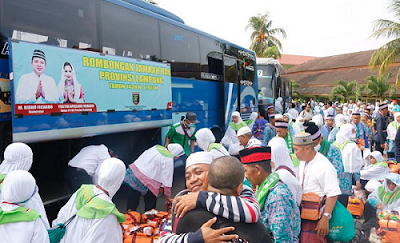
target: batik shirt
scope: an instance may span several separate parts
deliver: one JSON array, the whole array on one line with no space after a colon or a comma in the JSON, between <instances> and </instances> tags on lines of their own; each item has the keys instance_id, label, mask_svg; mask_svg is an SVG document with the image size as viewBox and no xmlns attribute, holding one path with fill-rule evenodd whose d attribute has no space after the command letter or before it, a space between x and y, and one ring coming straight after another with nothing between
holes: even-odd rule
<instances>
[{"instance_id":1,"label":"batik shirt","mask_svg":"<svg viewBox=\"0 0 400 243\"><path fill-rule=\"evenodd\" d=\"M337 173L337 176L339 180L339 187L342 193L347 190L346 189L347 182L346 184L344 169L341 153L339 149L335 146L335 145L331 144L326 155L323 152L324 146L322 145L319 152L325 156L331 163L335 168Z\"/></svg>"},{"instance_id":2,"label":"batik shirt","mask_svg":"<svg viewBox=\"0 0 400 243\"><path fill-rule=\"evenodd\" d=\"M367 127L364 123L360 122L360 123L356 125L357 124L352 123L352 124L356 131L357 145L359 144L358 140L360 139L364 139L365 143L365 148L369 148L368 140Z\"/></svg>"},{"instance_id":3,"label":"batik shirt","mask_svg":"<svg viewBox=\"0 0 400 243\"><path fill-rule=\"evenodd\" d=\"M264 140L263 142L266 146L272 138L276 136L276 128L270 124L266 124L266 126L264 132Z\"/></svg>"},{"instance_id":4,"label":"batik shirt","mask_svg":"<svg viewBox=\"0 0 400 243\"><path fill-rule=\"evenodd\" d=\"M274 242L286 242L290 243L295 242L299 242L298 237L300 233L300 228L301 222L299 209L296 204L293 195L287 185L279 181L271 188L265 203L261 211L261 220L268 230L273 233Z\"/></svg>"},{"instance_id":5,"label":"batik shirt","mask_svg":"<svg viewBox=\"0 0 400 243\"><path fill-rule=\"evenodd\" d=\"M360 181L360 172L353 173L349 173L345 172L344 174L343 183L343 189L341 189L342 193L342 194L347 195L351 195L352 193L352 183L353 179L356 181Z\"/></svg>"}]
</instances>

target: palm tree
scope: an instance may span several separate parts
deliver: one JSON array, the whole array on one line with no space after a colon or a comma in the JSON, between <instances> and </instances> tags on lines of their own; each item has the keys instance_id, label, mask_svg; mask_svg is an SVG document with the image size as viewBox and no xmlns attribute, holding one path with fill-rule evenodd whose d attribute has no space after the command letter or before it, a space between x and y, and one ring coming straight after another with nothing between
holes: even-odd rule
<instances>
[{"instance_id":1,"label":"palm tree","mask_svg":"<svg viewBox=\"0 0 400 243\"><path fill-rule=\"evenodd\" d=\"M277 59L281 57L281 54L278 48L276 47L278 46L273 46L271 47L267 47L264 52L264 57L270 58Z\"/></svg>"},{"instance_id":2,"label":"palm tree","mask_svg":"<svg viewBox=\"0 0 400 243\"><path fill-rule=\"evenodd\" d=\"M258 57L265 57L265 52L268 47L276 46L278 50L280 56L280 50L282 50L282 45L280 41L275 35L282 35L283 38L286 38L286 33L284 29L280 28L271 28L272 24L272 21L268 19L268 13L263 15L259 14L250 18L246 30L250 28L253 30L250 38L252 42L249 48L254 51Z\"/></svg>"},{"instance_id":3,"label":"palm tree","mask_svg":"<svg viewBox=\"0 0 400 243\"><path fill-rule=\"evenodd\" d=\"M301 86L294 80L290 80L290 87L292 99L294 97L302 98L301 94L300 94L297 90L295 90Z\"/></svg>"},{"instance_id":4,"label":"palm tree","mask_svg":"<svg viewBox=\"0 0 400 243\"><path fill-rule=\"evenodd\" d=\"M365 92L366 88L367 90L367 85L364 84L364 85L357 84L356 93L356 100L360 100L363 96Z\"/></svg>"},{"instance_id":5,"label":"palm tree","mask_svg":"<svg viewBox=\"0 0 400 243\"><path fill-rule=\"evenodd\" d=\"M374 33L371 35L377 39L383 37L394 40L392 40L382 46L374 52L369 62L369 65L376 69L379 65L379 78L383 75L389 65L395 63L395 59L400 56L400 24L399 22L383 19L379 19L375 21ZM392 4L387 8L394 13L396 18L400 20L400 0L393 0ZM400 69L396 77L396 88L400 87Z\"/></svg>"},{"instance_id":6,"label":"palm tree","mask_svg":"<svg viewBox=\"0 0 400 243\"><path fill-rule=\"evenodd\" d=\"M367 79L368 80L367 87L370 93L380 99L380 101L384 100L387 95L391 96L396 90L393 86L390 85L387 81L392 75L393 74L389 73L385 75L380 77L369 76Z\"/></svg>"},{"instance_id":7,"label":"palm tree","mask_svg":"<svg viewBox=\"0 0 400 243\"><path fill-rule=\"evenodd\" d=\"M336 83L338 84L332 89L331 93L332 97L340 97L347 101L356 96L357 88L357 82L355 81L351 81L351 82L344 80L340 80Z\"/></svg>"}]
</instances>

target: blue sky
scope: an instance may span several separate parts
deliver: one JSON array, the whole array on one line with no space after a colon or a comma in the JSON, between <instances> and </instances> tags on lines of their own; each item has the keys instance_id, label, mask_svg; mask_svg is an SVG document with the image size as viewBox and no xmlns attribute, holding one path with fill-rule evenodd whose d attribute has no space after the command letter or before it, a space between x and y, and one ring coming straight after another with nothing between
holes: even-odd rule
<instances>
[{"instance_id":1,"label":"blue sky","mask_svg":"<svg viewBox=\"0 0 400 243\"><path fill-rule=\"evenodd\" d=\"M186 24L245 47L250 47L250 31L245 31L249 18L260 13L269 13L273 22L273 26L284 28L288 35L287 39L281 40L283 45L283 53L310 56L327 56L360 51L376 49L389 40L381 39L377 40L370 37L373 31L373 21L381 18L395 20L387 8L392 0L305 0L301 1L295 0L250 0L246 1L242 0L156 0L159 6L181 17Z\"/></svg>"}]
</instances>

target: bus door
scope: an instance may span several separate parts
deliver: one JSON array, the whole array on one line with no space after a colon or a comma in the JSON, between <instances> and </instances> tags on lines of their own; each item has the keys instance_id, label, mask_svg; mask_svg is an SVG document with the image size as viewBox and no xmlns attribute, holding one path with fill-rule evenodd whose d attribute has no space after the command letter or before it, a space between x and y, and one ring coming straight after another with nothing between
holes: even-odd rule
<instances>
[{"instance_id":1,"label":"bus door","mask_svg":"<svg viewBox=\"0 0 400 243\"><path fill-rule=\"evenodd\" d=\"M8 42L6 38L0 35L0 137L0 159L3 160L4 149L12 142L11 119L11 90L9 78L9 71L8 48Z\"/></svg>"},{"instance_id":2,"label":"bus door","mask_svg":"<svg viewBox=\"0 0 400 243\"><path fill-rule=\"evenodd\" d=\"M239 74L237 58L228 55L224 55L224 85L225 107L225 129L227 128L231 120L231 116L234 111L237 111L240 106L239 101L240 95Z\"/></svg>"}]
</instances>

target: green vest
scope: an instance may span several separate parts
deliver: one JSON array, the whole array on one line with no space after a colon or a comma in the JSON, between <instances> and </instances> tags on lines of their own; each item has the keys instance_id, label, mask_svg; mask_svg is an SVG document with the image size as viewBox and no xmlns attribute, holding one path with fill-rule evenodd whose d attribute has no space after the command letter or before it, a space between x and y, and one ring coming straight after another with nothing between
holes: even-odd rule
<instances>
[{"instance_id":1,"label":"green vest","mask_svg":"<svg viewBox=\"0 0 400 243\"><path fill-rule=\"evenodd\" d=\"M230 122L229 125L231 128L237 132L240 128L247 126L247 125L246 123L242 121L241 123L237 124L233 123L235 122Z\"/></svg>"},{"instance_id":2,"label":"green vest","mask_svg":"<svg viewBox=\"0 0 400 243\"><path fill-rule=\"evenodd\" d=\"M223 146L221 144L217 143L211 143L208 149L208 153L209 152L214 149L218 149L217 150L221 148Z\"/></svg>"},{"instance_id":3,"label":"green vest","mask_svg":"<svg viewBox=\"0 0 400 243\"><path fill-rule=\"evenodd\" d=\"M388 166L387 162L378 162L374 164L371 165L373 166L377 166L388 167Z\"/></svg>"},{"instance_id":4,"label":"green vest","mask_svg":"<svg viewBox=\"0 0 400 243\"><path fill-rule=\"evenodd\" d=\"M75 202L75 206L78 211L76 215L83 218L90 219L99 219L107 217L110 214L114 214L119 222L119 224L127 220L124 214L120 213L113 203L108 202L95 196L94 191L94 185L82 185L80 189L77 192Z\"/></svg>"},{"instance_id":5,"label":"green vest","mask_svg":"<svg viewBox=\"0 0 400 243\"><path fill-rule=\"evenodd\" d=\"M400 191L399 189L394 192L390 193L391 192L386 192L384 186L380 186L378 189L379 197L383 203L383 204L387 205L392 203L400 198Z\"/></svg>"},{"instance_id":6,"label":"green vest","mask_svg":"<svg viewBox=\"0 0 400 243\"><path fill-rule=\"evenodd\" d=\"M346 145L350 143L355 143L352 141L347 141L342 144L339 145L336 141L333 143L337 148L339 148L340 151L342 151Z\"/></svg>"},{"instance_id":7,"label":"green vest","mask_svg":"<svg viewBox=\"0 0 400 243\"><path fill-rule=\"evenodd\" d=\"M10 211L5 212L0 207L0 225L5 224L11 223L26 222L34 221L41 216L34 209L30 209L23 207L19 207L15 209Z\"/></svg>"},{"instance_id":8,"label":"green vest","mask_svg":"<svg viewBox=\"0 0 400 243\"><path fill-rule=\"evenodd\" d=\"M159 153L165 157L172 158L174 157L172 153L166 148L165 147L160 145L156 145L156 149Z\"/></svg>"}]
</instances>

